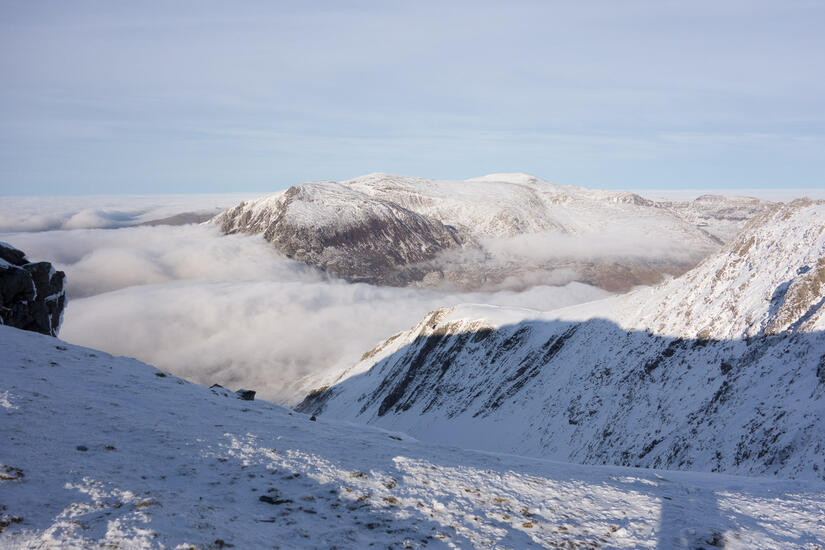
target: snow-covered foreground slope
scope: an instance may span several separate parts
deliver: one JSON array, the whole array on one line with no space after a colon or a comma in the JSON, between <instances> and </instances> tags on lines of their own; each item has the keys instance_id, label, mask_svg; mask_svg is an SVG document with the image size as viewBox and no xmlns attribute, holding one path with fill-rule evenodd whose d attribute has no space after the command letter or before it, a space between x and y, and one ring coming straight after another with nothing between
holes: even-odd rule
<instances>
[{"instance_id":1,"label":"snow-covered foreground slope","mask_svg":"<svg viewBox=\"0 0 825 550\"><path fill-rule=\"evenodd\" d=\"M825 479L825 202L796 201L754 220L731 244L682 277L661 286L549 313L471 305L436 311L408 332L396 335L363 356L360 362L304 401L299 410L401 430L432 441L454 441L464 446L593 464L607 464Z\"/></svg>"},{"instance_id":2,"label":"snow-covered foreground slope","mask_svg":"<svg viewBox=\"0 0 825 550\"><path fill-rule=\"evenodd\" d=\"M525 174L498 174L462 181L446 181L381 174L372 174L347 181L303 183L281 192L240 204L213 219L225 233L259 233L289 256L349 280L395 285L446 286L465 289L523 286L541 281L576 280L593 284L610 291L626 290L635 285L659 282L663 274L681 274L737 231L749 218L770 207L770 203L756 199L715 197L703 197L691 202L654 202L628 192L611 192L557 185Z\"/></svg>"},{"instance_id":3,"label":"snow-covered foreground slope","mask_svg":"<svg viewBox=\"0 0 825 550\"><path fill-rule=\"evenodd\" d=\"M488 454L417 442L406 435L308 417L265 402L240 400L176 378L141 363L7 327L0 327L0 437L0 547L7 548L366 548L476 547L525 548L556 546L623 548L690 548L723 545L727 548L818 548L825 543L825 484L819 481L799 482L611 467L585 467L512 456Z\"/></svg>"}]
</instances>

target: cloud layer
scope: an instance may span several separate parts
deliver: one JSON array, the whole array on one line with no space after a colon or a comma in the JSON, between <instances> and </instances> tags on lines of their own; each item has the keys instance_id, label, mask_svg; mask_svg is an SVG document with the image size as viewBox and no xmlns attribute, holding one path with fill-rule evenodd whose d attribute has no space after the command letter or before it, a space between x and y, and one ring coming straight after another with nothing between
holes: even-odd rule
<instances>
[{"instance_id":1,"label":"cloud layer","mask_svg":"<svg viewBox=\"0 0 825 550\"><path fill-rule=\"evenodd\" d=\"M50 197L6 196L0 202L0 232L30 232L66 229L109 228L122 227L159 219L189 211L217 213L255 195L245 193L234 194L166 195L114 196L54 196Z\"/></svg>"},{"instance_id":2,"label":"cloud layer","mask_svg":"<svg viewBox=\"0 0 825 550\"><path fill-rule=\"evenodd\" d=\"M220 235L216 227L191 225L1 234L0 238L25 251L32 260L51 260L68 274L70 300L60 337L67 341L141 359L195 382L256 389L264 397L288 404L300 398L313 379L335 369L352 365L364 351L392 334L416 324L429 310L458 303L473 302L550 309L607 296L604 291L575 282L562 286L534 286L523 292L451 293L350 284L328 278L321 273L284 258L260 237Z\"/></svg>"},{"instance_id":3,"label":"cloud layer","mask_svg":"<svg viewBox=\"0 0 825 550\"><path fill-rule=\"evenodd\" d=\"M685 262L696 261L706 255L711 248L694 242L686 238L679 240L674 234L664 235L640 231L636 227L617 227L614 231L575 235L552 233L542 233L526 234L500 239L488 239L482 242L484 247L493 257L495 261L504 262L509 261L541 264L560 259L587 261L604 260L665 261Z\"/></svg>"}]
</instances>

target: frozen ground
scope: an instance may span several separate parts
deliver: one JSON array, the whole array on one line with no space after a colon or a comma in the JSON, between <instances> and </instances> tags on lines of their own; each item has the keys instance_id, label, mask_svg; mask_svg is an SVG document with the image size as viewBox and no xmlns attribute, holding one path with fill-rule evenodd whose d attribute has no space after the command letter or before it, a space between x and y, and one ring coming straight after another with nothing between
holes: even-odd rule
<instances>
[{"instance_id":1,"label":"frozen ground","mask_svg":"<svg viewBox=\"0 0 825 550\"><path fill-rule=\"evenodd\" d=\"M420 443L407 435L305 416L266 402L240 400L179 379L131 359L119 358L40 335L0 326L0 480L0 548L100 547L117 548L275 548L456 547L711 548L821 548L825 543L825 483L574 465Z\"/></svg>"}]
</instances>

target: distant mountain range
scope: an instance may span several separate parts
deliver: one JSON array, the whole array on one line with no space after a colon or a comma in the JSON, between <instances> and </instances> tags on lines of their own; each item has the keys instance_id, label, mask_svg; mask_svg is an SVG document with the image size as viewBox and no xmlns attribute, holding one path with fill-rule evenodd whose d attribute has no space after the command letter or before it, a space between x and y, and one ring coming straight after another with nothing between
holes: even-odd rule
<instances>
[{"instance_id":1,"label":"distant mountain range","mask_svg":"<svg viewBox=\"0 0 825 550\"><path fill-rule=\"evenodd\" d=\"M706 195L690 202L652 201L632 193L601 191L558 185L524 174L498 174L462 181L445 181L380 174L373 174L346 181L305 183L237 206L213 218L225 233L261 234L284 254L348 280L398 286L409 285L457 289L506 288L574 280L590 283L611 291L625 291L637 285L657 283L666 275L680 275L729 239L753 216L770 208L772 203L750 198Z\"/></svg>"},{"instance_id":2,"label":"distant mountain range","mask_svg":"<svg viewBox=\"0 0 825 550\"><path fill-rule=\"evenodd\" d=\"M825 225L825 203L800 200L763 213L749 223L731 242L687 273L660 286L549 313L484 306L464 306L435 311L409 331L395 335L367 353L359 363L307 397L298 410L403 431L420 438L474 448L546 457L565 461L825 479Z\"/></svg>"}]
</instances>

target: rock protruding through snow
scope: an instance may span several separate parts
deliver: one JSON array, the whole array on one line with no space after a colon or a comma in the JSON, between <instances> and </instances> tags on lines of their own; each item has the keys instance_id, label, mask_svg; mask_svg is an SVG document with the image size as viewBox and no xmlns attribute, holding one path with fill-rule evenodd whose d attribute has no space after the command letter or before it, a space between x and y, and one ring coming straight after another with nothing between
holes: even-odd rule
<instances>
[{"instance_id":1,"label":"rock protruding through snow","mask_svg":"<svg viewBox=\"0 0 825 550\"><path fill-rule=\"evenodd\" d=\"M29 262L23 252L6 243L0 242L0 323L18 328L42 333L48 335L57 336L66 302L64 272L55 270L49 262Z\"/></svg>"}]
</instances>

